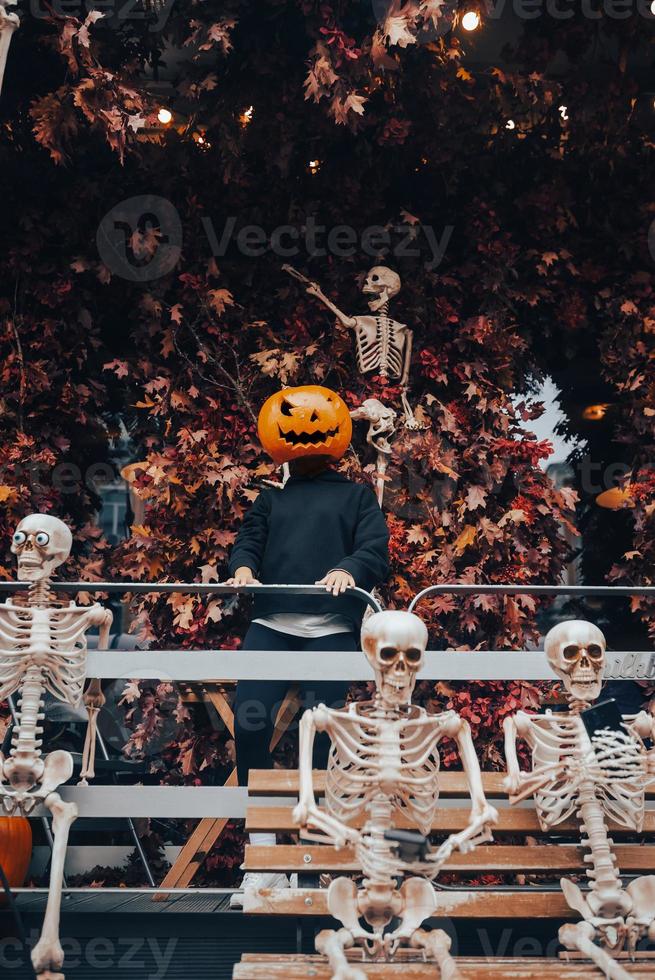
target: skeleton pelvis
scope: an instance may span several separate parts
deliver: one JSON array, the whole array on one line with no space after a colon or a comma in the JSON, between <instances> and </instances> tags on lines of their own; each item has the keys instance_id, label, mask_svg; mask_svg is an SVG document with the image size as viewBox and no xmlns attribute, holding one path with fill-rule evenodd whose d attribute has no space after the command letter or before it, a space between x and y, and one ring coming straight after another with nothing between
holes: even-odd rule
<instances>
[{"instance_id":1,"label":"skeleton pelvis","mask_svg":"<svg viewBox=\"0 0 655 980\"><path fill-rule=\"evenodd\" d=\"M363 886L357 897L360 914L375 932L383 930L403 910L403 900L394 880L390 880L381 882L364 881Z\"/></svg>"},{"instance_id":2,"label":"skeleton pelvis","mask_svg":"<svg viewBox=\"0 0 655 980\"><path fill-rule=\"evenodd\" d=\"M3 765L3 776L14 790L29 790L42 780L44 770L44 760L38 757L29 757L25 759L19 755L6 760Z\"/></svg>"}]
</instances>

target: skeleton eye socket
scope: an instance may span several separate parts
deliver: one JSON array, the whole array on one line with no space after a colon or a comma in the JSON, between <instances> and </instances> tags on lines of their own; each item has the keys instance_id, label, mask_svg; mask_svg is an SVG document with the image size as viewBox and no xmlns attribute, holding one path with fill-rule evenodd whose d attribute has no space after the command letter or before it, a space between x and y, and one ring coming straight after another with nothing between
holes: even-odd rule
<instances>
[{"instance_id":1,"label":"skeleton eye socket","mask_svg":"<svg viewBox=\"0 0 655 980\"><path fill-rule=\"evenodd\" d=\"M407 662L413 665L417 664L420 662L422 654L422 650L415 648L409 648L405 653L405 655Z\"/></svg>"},{"instance_id":2,"label":"skeleton eye socket","mask_svg":"<svg viewBox=\"0 0 655 980\"><path fill-rule=\"evenodd\" d=\"M594 660L598 660L602 658L603 654L602 648L596 644L590 644L587 649L588 654L590 658Z\"/></svg>"},{"instance_id":3,"label":"skeleton eye socket","mask_svg":"<svg viewBox=\"0 0 655 980\"><path fill-rule=\"evenodd\" d=\"M26 540L26 534L21 531L16 531L13 536L13 540L14 544L19 545L23 544Z\"/></svg>"},{"instance_id":4,"label":"skeleton eye socket","mask_svg":"<svg viewBox=\"0 0 655 980\"><path fill-rule=\"evenodd\" d=\"M388 663L392 662L397 656L398 652L396 648L392 647L382 647L379 652L379 656L381 661Z\"/></svg>"},{"instance_id":5,"label":"skeleton eye socket","mask_svg":"<svg viewBox=\"0 0 655 980\"><path fill-rule=\"evenodd\" d=\"M35 537L35 541L38 546L43 547L47 545L50 540L50 536L45 532L39 532Z\"/></svg>"},{"instance_id":6,"label":"skeleton eye socket","mask_svg":"<svg viewBox=\"0 0 655 980\"><path fill-rule=\"evenodd\" d=\"M376 274L375 274L371 276L372 280L373 281L378 281L380 277Z\"/></svg>"},{"instance_id":7,"label":"skeleton eye socket","mask_svg":"<svg viewBox=\"0 0 655 980\"><path fill-rule=\"evenodd\" d=\"M281 414L291 417L292 413L291 405L285 400L283 400L281 406Z\"/></svg>"},{"instance_id":8,"label":"skeleton eye socket","mask_svg":"<svg viewBox=\"0 0 655 980\"><path fill-rule=\"evenodd\" d=\"M563 656L565 660L571 661L576 659L579 655L580 648L576 645L569 645L564 648L563 652Z\"/></svg>"}]
</instances>

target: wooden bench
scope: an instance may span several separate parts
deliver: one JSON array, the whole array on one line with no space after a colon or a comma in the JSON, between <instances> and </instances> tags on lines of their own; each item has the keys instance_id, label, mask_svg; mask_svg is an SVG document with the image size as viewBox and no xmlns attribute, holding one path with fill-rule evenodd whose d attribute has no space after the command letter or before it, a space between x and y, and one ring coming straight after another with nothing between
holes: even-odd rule
<instances>
[{"instance_id":1,"label":"wooden bench","mask_svg":"<svg viewBox=\"0 0 655 980\"><path fill-rule=\"evenodd\" d=\"M585 866L576 822L571 819L558 827L556 834L542 834L531 801L511 808L502 785L502 773L483 773L484 793L498 810L500 819L494 833L495 843L478 847L469 854L454 854L437 881L438 906L433 919L448 919L456 932L478 923L502 926L504 922L538 920L554 951L559 924L565 921L577 921L580 916L569 908L559 887L560 875L584 876ZM328 917L326 878L360 871L352 848L298 842L266 847L247 845L244 868L249 871L276 871L298 875L297 889L266 889L243 897L245 914L292 916L309 925L320 917ZM297 831L291 815L298 793L298 771L251 771L246 827L247 831L272 831L286 835ZM565 951L558 958L461 956L457 961L467 978L543 976L565 978L600 976L598 968ZM329 979L330 972L325 960L315 956L293 956L282 959L249 954L235 967L234 980L293 980L308 977ZM635 835L610 824L619 866L624 876L655 873L655 809L648 808L642 839L651 843L634 842ZM463 828L468 816L468 791L462 772L443 772L440 777L440 805L432 831L438 836ZM435 977L435 966L421 963L419 954L408 953L397 964L366 964L368 978ZM655 959L646 955L628 969L635 976L655 976ZM324 789L325 772L314 772L314 787L319 801ZM481 885L475 883L489 874L502 878L497 884ZM647 794L651 808L655 793Z\"/></svg>"}]
</instances>

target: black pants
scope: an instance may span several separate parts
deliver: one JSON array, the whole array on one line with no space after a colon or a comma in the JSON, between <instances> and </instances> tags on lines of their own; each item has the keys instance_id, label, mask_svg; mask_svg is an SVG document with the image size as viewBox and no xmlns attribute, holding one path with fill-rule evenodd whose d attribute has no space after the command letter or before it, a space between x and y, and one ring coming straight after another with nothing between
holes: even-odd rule
<instances>
[{"instance_id":1,"label":"black pants","mask_svg":"<svg viewBox=\"0 0 655 980\"><path fill-rule=\"evenodd\" d=\"M293 681L238 681L234 709L236 754L239 785L246 787L250 768L271 769L272 763L269 748L277 713ZM293 636L253 622L244 639L242 650L305 650L308 657L317 656L320 651L355 651L359 649L355 633L338 633L312 638ZM334 681L306 682L299 684L303 710L321 703L333 708L342 707L350 685L346 682ZM326 768L329 749L329 740L326 734L318 734L315 741L314 768Z\"/></svg>"}]
</instances>

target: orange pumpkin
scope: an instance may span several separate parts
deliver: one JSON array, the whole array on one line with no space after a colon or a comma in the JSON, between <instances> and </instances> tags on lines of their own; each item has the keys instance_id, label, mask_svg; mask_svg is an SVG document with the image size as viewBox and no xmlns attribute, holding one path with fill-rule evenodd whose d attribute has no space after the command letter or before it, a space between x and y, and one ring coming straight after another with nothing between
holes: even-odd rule
<instances>
[{"instance_id":1,"label":"orange pumpkin","mask_svg":"<svg viewBox=\"0 0 655 980\"><path fill-rule=\"evenodd\" d=\"M300 387L283 389L267 399L260 411L258 422L258 434L263 447L277 464L312 456L327 456L333 459L340 459L346 451L352 437L352 423L346 404L338 394L328 388L317 385L308 385Z\"/></svg>"},{"instance_id":2,"label":"orange pumpkin","mask_svg":"<svg viewBox=\"0 0 655 980\"><path fill-rule=\"evenodd\" d=\"M0 817L0 861L6 877L11 887L21 887L25 882L32 854L32 833L29 820L23 817L15 816ZM0 887L0 899L5 894Z\"/></svg>"}]
</instances>

